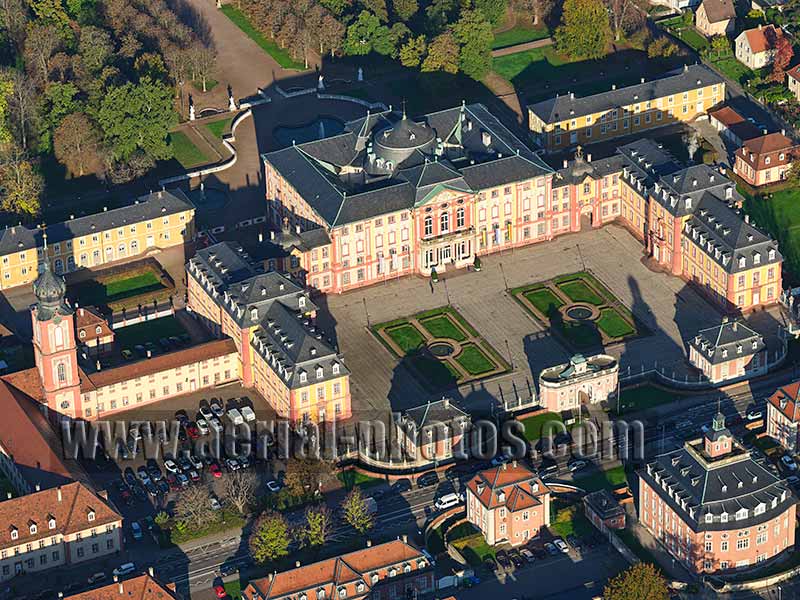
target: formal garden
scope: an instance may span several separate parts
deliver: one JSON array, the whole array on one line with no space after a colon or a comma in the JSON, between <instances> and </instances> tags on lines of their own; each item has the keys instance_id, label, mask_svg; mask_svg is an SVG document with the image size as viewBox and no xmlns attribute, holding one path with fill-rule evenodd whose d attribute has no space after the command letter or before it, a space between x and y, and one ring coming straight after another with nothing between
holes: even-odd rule
<instances>
[{"instance_id":1,"label":"formal garden","mask_svg":"<svg viewBox=\"0 0 800 600\"><path fill-rule=\"evenodd\" d=\"M372 332L387 348L416 374L424 386L431 390L440 390L507 372L510 367L494 348L486 342L458 311L451 307L443 307L372 326Z\"/></svg>"},{"instance_id":2,"label":"formal garden","mask_svg":"<svg viewBox=\"0 0 800 600\"><path fill-rule=\"evenodd\" d=\"M510 290L512 297L540 322L572 348L578 350L608 345L648 333L643 325L637 321L630 311L595 277L586 271L557 277L551 280L521 287Z\"/></svg>"},{"instance_id":3,"label":"formal garden","mask_svg":"<svg viewBox=\"0 0 800 600\"><path fill-rule=\"evenodd\" d=\"M153 258L139 261L101 271L94 277L69 286L68 296L76 301L79 306L96 306L114 311L126 308L135 308L142 305L164 300L174 292L174 283Z\"/></svg>"}]
</instances>

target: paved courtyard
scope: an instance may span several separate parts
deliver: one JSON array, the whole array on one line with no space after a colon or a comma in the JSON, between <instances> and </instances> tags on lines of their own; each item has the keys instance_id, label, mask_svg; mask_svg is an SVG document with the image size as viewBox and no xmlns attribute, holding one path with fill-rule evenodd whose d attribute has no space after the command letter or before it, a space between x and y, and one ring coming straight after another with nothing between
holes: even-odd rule
<instances>
[{"instance_id":1,"label":"paved courtyard","mask_svg":"<svg viewBox=\"0 0 800 600\"><path fill-rule=\"evenodd\" d=\"M438 284L432 285L429 280L415 277L396 280L341 295L321 299L321 304L329 310L339 343L350 371L355 416L367 418L392 409L397 410L420 404L428 397L413 378L368 331L370 325L451 303L514 368L511 374L461 387L458 396L471 410L487 411L492 398L507 398L515 393L529 398L536 375L544 368L567 360L571 353L506 293L506 289L548 279L563 274L588 270L598 277L653 334L613 345L607 351L620 359L622 368L641 369L642 357L647 357L648 368L655 362L685 370L685 341L702 328L719 322L720 312L680 279L649 270L642 262L642 245L623 228L613 225L605 228L562 237L549 242L484 258L481 273L463 271L444 274Z\"/></svg>"}]
</instances>

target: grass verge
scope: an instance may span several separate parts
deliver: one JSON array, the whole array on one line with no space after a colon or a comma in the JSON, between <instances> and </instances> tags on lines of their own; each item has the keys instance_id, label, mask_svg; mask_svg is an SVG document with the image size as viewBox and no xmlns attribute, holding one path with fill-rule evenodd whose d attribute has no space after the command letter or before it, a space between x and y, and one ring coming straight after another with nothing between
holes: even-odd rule
<instances>
[{"instance_id":1,"label":"grass verge","mask_svg":"<svg viewBox=\"0 0 800 600\"><path fill-rule=\"evenodd\" d=\"M222 5L221 11L241 30L274 59L282 68L297 70L305 70L303 62L295 61L286 50L282 48L272 40L266 37L252 25L246 15L235 7L229 4Z\"/></svg>"},{"instance_id":2,"label":"grass verge","mask_svg":"<svg viewBox=\"0 0 800 600\"><path fill-rule=\"evenodd\" d=\"M203 164L208 163L210 160L203 151L194 144L183 132L178 131L176 132L171 132L168 137L173 150L174 158L185 168L191 168Z\"/></svg>"}]
</instances>

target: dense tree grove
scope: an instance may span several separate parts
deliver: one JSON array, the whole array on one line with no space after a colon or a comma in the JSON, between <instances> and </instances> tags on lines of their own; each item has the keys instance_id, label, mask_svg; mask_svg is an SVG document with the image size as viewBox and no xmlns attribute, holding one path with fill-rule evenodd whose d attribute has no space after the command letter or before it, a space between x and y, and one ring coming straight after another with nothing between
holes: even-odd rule
<instances>
[{"instance_id":1,"label":"dense tree grove","mask_svg":"<svg viewBox=\"0 0 800 600\"><path fill-rule=\"evenodd\" d=\"M44 187L39 164L52 154L73 177L92 174L121 182L144 173L158 160L172 157L167 135L169 128L177 122L176 97L188 94L184 84L192 81L200 90L206 87L216 59L204 21L181 4L178 13L164 0L5 0L0 3L0 208L31 218L40 211L39 200Z\"/></svg>"}]
</instances>

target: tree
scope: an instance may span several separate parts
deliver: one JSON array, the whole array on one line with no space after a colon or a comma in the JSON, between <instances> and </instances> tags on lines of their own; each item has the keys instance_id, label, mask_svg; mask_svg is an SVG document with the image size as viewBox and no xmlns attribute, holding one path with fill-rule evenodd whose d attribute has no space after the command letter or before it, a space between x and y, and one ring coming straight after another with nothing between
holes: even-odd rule
<instances>
[{"instance_id":1,"label":"tree","mask_svg":"<svg viewBox=\"0 0 800 600\"><path fill-rule=\"evenodd\" d=\"M556 29L555 40L558 51L576 58L595 59L603 57L611 40L611 33L608 15L606 8L601 0L565 0L562 17L562 24Z\"/></svg>"},{"instance_id":2,"label":"tree","mask_svg":"<svg viewBox=\"0 0 800 600\"><path fill-rule=\"evenodd\" d=\"M69 25L69 18L61 0L28 0L30 6L40 24L51 25L55 28L59 35L65 38L69 36L71 32Z\"/></svg>"},{"instance_id":3,"label":"tree","mask_svg":"<svg viewBox=\"0 0 800 600\"><path fill-rule=\"evenodd\" d=\"M51 26L36 23L29 26L27 35L24 44L24 56L26 66L33 76L42 85L47 81L50 69L49 64L50 59L60 44L56 29Z\"/></svg>"},{"instance_id":4,"label":"tree","mask_svg":"<svg viewBox=\"0 0 800 600\"><path fill-rule=\"evenodd\" d=\"M306 510L305 517L305 522L301 527L299 534L302 543L309 546L314 547L321 546L327 542L332 532L333 526L333 518L331 512L326 506L323 505L317 508L310 507Z\"/></svg>"},{"instance_id":5,"label":"tree","mask_svg":"<svg viewBox=\"0 0 800 600\"><path fill-rule=\"evenodd\" d=\"M291 494L296 497L308 497L315 494L319 489L323 481L331 472L330 465L324 461L320 460L311 459L289 458L286 463L286 473L284 481Z\"/></svg>"},{"instance_id":6,"label":"tree","mask_svg":"<svg viewBox=\"0 0 800 600\"><path fill-rule=\"evenodd\" d=\"M43 178L36 167L26 154L17 147L12 145L5 150L0 158L0 206L5 211L31 219L40 213L40 198L44 188Z\"/></svg>"},{"instance_id":7,"label":"tree","mask_svg":"<svg viewBox=\"0 0 800 600\"><path fill-rule=\"evenodd\" d=\"M639 563L632 566L608 582L604 590L603 596L605 600L668 600L669 594L665 579L652 563Z\"/></svg>"},{"instance_id":8,"label":"tree","mask_svg":"<svg viewBox=\"0 0 800 600\"><path fill-rule=\"evenodd\" d=\"M35 131L35 123L38 117L36 106L37 91L34 82L24 71L14 70L11 75L13 82L13 89L9 98L9 108L10 124L13 135L23 151L27 152L29 148L29 142Z\"/></svg>"},{"instance_id":9,"label":"tree","mask_svg":"<svg viewBox=\"0 0 800 600\"><path fill-rule=\"evenodd\" d=\"M492 61L491 48L494 37L491 24L486 19L482 13L476 10L469 10L463 12L458 22L454 25L453 30L456 39L461 45L459 57L459 66L461 71L476 80L482 79L491 68Z\"/></svg>"},{"instance_id":10,"label":"tree","mask_svg":"<svg viewBox=\"0 0 800 600\"><path fill-rule=\"evenodd\" d=\"M791 43L784 34L776 35L773 28L766 29L768 37L768 41L774 53L773 56L772 70L768 78L770 80L779 83L783 83L785 78L785 71L792 59L794 53Z\"/></svg>"},{"instance_id":11,"label":"tree","mask_svg":"<svg viewBox=\"0 0 800 600\"><path fill-rule=\"evenodd\" d=\"M730 52L731 50L730 42L726 36L720 35L716 35L711 38L710 47L711 52L715 53L717 57L719 57Z\"/></svg>"},{"instance_id":12,"label":"tree","mask_svg":"<svg viewBox=\"0 0 800 600\"><path fill-rule=\"evenodd\" d=\"M169 521L170 517L168 513L164 511L159 511L154 518L154 523L163 529Z\"/></svg>"},{"instance_id":13,"label":"tree","mask_svg":"<svg viewBox=\"0 0 800 600\"><path fill-rule=\"evenodd\" d=\"M533 15L533 24L537 25L549 17L555 4L555 0L511 0L511 7L516 13L524 15Z\"/></svg>"},{"instance_id":14,"label":"tree","mask_svg":"<svg viewBox=\"0 0 800 600\"><path fill-rule=\"evenodd\" d=\"M343 50L350 55L366 55L373 51L386 55L391 54L393 49L391 45L390 32L389 28L381 24L377 16L367 11L362 11L354 22L348 27Z\"/></svg>"},{"instance_id":15,"label":"tree","mask_svg":"<svg viewBox=\"0 0 800 600\"><path fill-rule=\"evenodd\" d=\"M138 84L130 83L110 88L102 99L97 115L97 120L114 159L128 159L138 148L155 160L166 159L172 157L172 150L167 141L167 133L177 120L173 107L171 90L163 83L154 81L147 77L143 77Z\"/></svg>"},{"instance_id":16,"label":"tree","mask_svg":"<svg viewBox=\"0 0 800 600\"><path fill-rule=\"evenodd\" d=\"M199 524L212 520L216 520L216 513L212 509L210 504L211 496L208 488L204 486L190 486L182 491L178 496L175 506L175 515L178 520L190 524Z\"/></svg>"},{"instance_id":17,"label":"tree","mask_svg":"<svg viewBox=\"0 0 800 600\"><path fill-rule=\"evenodd\" d=\"M194 46L190 55L191 67L193 74L193 78L196 82L198 78L202 83L202 91L207 92L207 81L214 69L216 61L216 54L213 48L198 42Z\"/></svg>"},{"instance_id":18,"label":"tree","mask_svg":"<svg viewBox=\"0 0 800 600\"><path fill-rule=\"evenodd\" d=\"M255 474L249 471L244 471L240 470L226 474L222 482L225 498L237 509L240 514L244 514L249 506L253 503L258 483Z\"/></svg>"},{"instance_id":19,"label":"tree","mask_svg":"<svg viewBox=\"0 0 800 600\"><path fill-rule=\"evenodd\" d=\"M496 26L500 23L505 14L507 7L507 0L474 0L474 8L481 12L485 18L491 25Z\"/></svg>"},{"instance_id":20,"label":"tree","mask_svg":"<svg viewBox=\"0 0 800 600\"><path fill-rule=\"evenodd\" d=\"M97 27L87 26L81 29L78 45L78 49L83 65L88 69L90 73L95 73L101 70L111 58L114 51L114 44L109 33L105 30Z\"/></svg>"},{"instance_id":21,"label":"tree","mask_svg":"<svg viewBox=\"0 0 800 600\"><path fill-rule=\"evenodd\" d=\"M438 34L442 32L452 20L459 7L455 0L435 0L425 9L426 19L426 28L430 35Z\"/></svg>"},{"instance_id":22,"label":"tree","mask_svg":"<svg viewBox=\"0 0 800 600\"><path fill-rule=\"evenodd\" d=\"M645 23L647 13L645 8L641 4L641 0L606 0L612 23L615 41L620 41L623 36L642 27Z\"/></svg>"},{"instance_id":23,"label":"tree","mask_svg":"<svg viewBox=\"0 0 800 600\"><path fill-rule=\"evenodd\" d=\"M381 22L388 22L388 12L386 2L386 0L360 0L359 2L363 7L366 10L372 13L379 18Z\"/></svg>"},{"instance_id":24,"label":"tree","mask_svg":"<svg viewBox=\"0 0 800 600\"><path fill-rule=\"evenodd\" d=\"M0 30L4 39L12 43L18 53L21 49L24 41L27 18L27 8L24 0L0 0Z\"/></svg>"},{"instance_id":25,"label":"tree","mask_svg":"<svg viewBox=\"0 0 800 600\"><path fill-rule=\"evenodd\" d=\"M12 140L12 135L9 126L9 100L13 91L14 81L11 73L7 71L0 71L0 150L5 149Z\"/></svg>"},{"instance_id":26,"label":"tree","mask_svg":"<svg viewBox=\"0 0 800 600\"><path fill-rule=\"evenodd\" d=\"M253 528L249 541L250 552L254 560L262 564L282 557L287 555L290 538L288 522L280 513L268 512L261 515Z\"/></svg>"},{"instance_id":27,"label":"tree","mask_svg":"<svg viewBox=\"0 0 800 600\"><path fill-rule=\"evenodd\" d=\"M55 155L58 161L64 165L72 176L80 177L90 172L98 173L101 163L99 152L100 144L100 136L91 120L84 114L79 112L70 114L64 118L53 134L53 143Z\"/></svg>"},{"instance_id":28,"label":"tree","mask_svg":"<svg viewBox=\"0 0 800 600\"><path fill-rule=\"evenodd\" d=\"M428 51L425 59L422 64L421 70L425 72L442 71L454 74L458 71L459 46L452 33L448 31L437 36L432 40L428 46Z\"/></svg>"},{"instance_id":29,"label":"tree","mask_svg":"<svg viewBox=\"0 0 800 600\"><path fill-rule=\"evenodd\" d=\"M399 54L401 64L406 67L418 67L422 61L427 45L424 34L419 36L409 38L401 48Z\"/></svg>"},{"instance_id":30,"label":"tree","mask_svg":"<svg viewBox=\"0 0 800 600\"><path fill-rule=\"evenodd\" d=\"M320 50L320 56L327 50L333 58L335 51L341 49L346 31L345 26L333 16L329 14L323 17L318 34L318 39Z\"/></svg>"},{"instance_id":31,"label":"tree","mask_svg":"<svg viewBox=\"0 0 800 600\"><path fill-rule=\"evenodd\" d=\"M672 42L667 36L662 36L652 41L648 46L647 53L649 58L668 58L677 53L679 49L676 44Z\"/></svg>"},{"instance_id":32,"label":"tree","mask_svg":"<svg viewBox=\"0 0 800 600\"><path fill-rule=\"evenodd\" d=\"M352 3L351 0L320 0L321 5L332 13L337 16L341 16L346 9L350 7Z\"/></svg>"},{"instance_id":33,"label":"tree","mask_svg":"<svg viewBox=\"0 0 800 600\"><path fill-rule=\"evenodd\" d=\"M353 527L359 534L364 534L374 526L374 519L373 515L370 511L366 498L364 497L360 488L356 486L351 491L343 500L341 506L345 521Z\"/></svg>"},{"instance_id":34,"label":"tree","mask_svg":"<svg viewBox=\"0 0 800 600\"><path fill-rule=\"evenodd\" d=\"M404 22L409 20L419 10L418 0L393 0L392 5L392 9L395 15L399 20Z\"/></svg>"}]
</instances>

